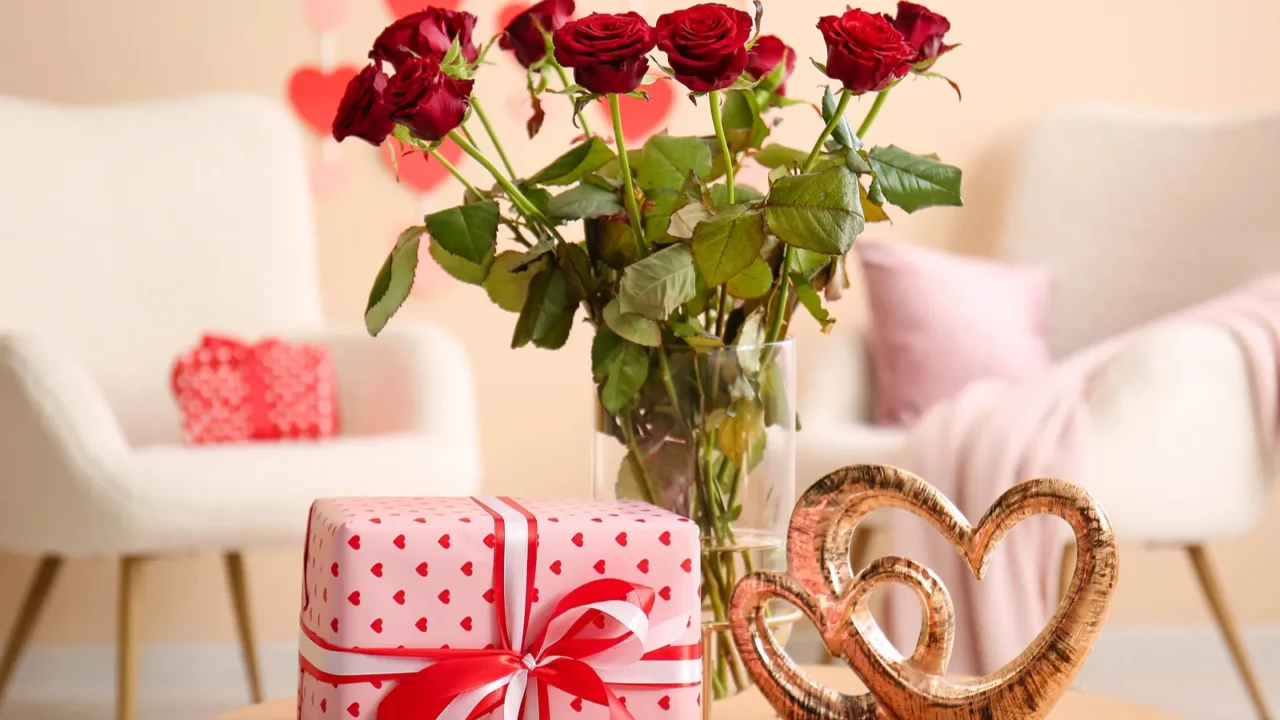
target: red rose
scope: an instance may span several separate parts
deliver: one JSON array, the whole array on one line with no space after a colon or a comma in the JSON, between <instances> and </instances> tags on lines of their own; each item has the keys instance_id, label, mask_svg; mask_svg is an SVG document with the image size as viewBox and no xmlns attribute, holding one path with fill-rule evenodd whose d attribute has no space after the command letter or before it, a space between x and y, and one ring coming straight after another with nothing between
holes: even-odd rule
<instances>
[{"instance_id":1,"label":"red rose","mask_svg":"<svg viewBox=\"0 0 1280 720\"><path fill-rule=\"evenodd\" d=\"M706 92L725 88L733 84L746 67L748 55L745 45L752 32L752 21L748 13L716 3L706 3L662 15L656 25L657 46L665 53L677 80L694 92Z\"/></svg>"},{"instance_id":2,"label":"red rose","mask_svg":"<svg viewBox=\"0 0 1280 720\"><path fill-rule=\"evenodd\" d=\"M634 11L622 14L594 14L582 19L568 22L554 33L555 58L561 65L573 68L576 82L591 92L601 94L630 92L638 88L650 65L645 54L655 47L654 29Z\"/></svg>"},{"instance_id":3,"label":"red rose","mask_svg":"<svg viewBox=\"0 0 1280 720\"><path fill-rule=\"evenodd\" d=\"M444 73L433 57L407 59L391 79L386 91L386 100L391 109L391 119L407 127L420 139L431 142L442 139L461 123L469 105L470 95L474 80L452 78Z\"/></svg>"},{"instance_id":4,"label":"red rose","mask_svg":"<svg viewBox=\"0 0 1280 720\"><path fill-rule=\"evenodd\" d=\"M779 64L785 63L785 67L775 92L780 95L785 95L785 83L794 71L797 58L796 52L777 37L772 35L761 35L750 49L745 72L755 81L772 73Z\"/></svg>"},{"instance_id":5,"label":"red rose","mask_svg":"<svg viewBox=\"0 0 1280 720\"><path fill-rule=\"evenodd\" d=\"M543 0L518 15L508 24L499 40L500 48L513 51L518 61L526 68L545 57L546 49L542 31L553 33L562 27L575 10L574 0Z\"/></svg>"},{"instance_id":6,"label":"red rose","mask_svg":"<svg viewBox=\"0 0 1280 720\"><path fill-rule=\"evenodd\" d=\"M943 38L950 28L950 23L944 16L934 13L924 6L900 0L897 6L897 16L891 20L892 24L903 36L905 40L914 50L913 64L931 63L940 55L951 48L943 44Z\"/></svg>"},{"instance_id":7,"label":"red rose","mask_svg":"<svg viewBox=\"0 0 1280 720\"><path fill-rule=\"evenodd\" d=\"M478 56L478 51L472 41L472 33L476 23L474 14L431 7L406 16L386 27L376 39L369 55L370 59L388 61L399 70L402 63L412 57L432 57L439 61L445 57L455 37L459 40L463 55L468 62L474 62Z\"/></svg>"},{"instance_id":8,"label":"red rose","mask_svg":"<svg viewBox=\"0 0 1280 720\"><path fill-rule=\"evenodd\" d=\"M883 17L852 8L840 16L824 16L817 23L828 49L827 75L843 84L844 88L856 94L882 90L911 71L910 61L915 57L915 50L905 42L901 33Z\"/></svg>"},{"instance_id":9,"label":"red rose","mask_svg":"<svg viewBox=\"0 0 1280 720\"><path fill-rule=\"evenodd\" d=\"M395 126L390 117L390 109L384 98L389 79L375 64L370 64L349 82L339 105L332 127L333 138L340 142L350 136L358 137L376 146L381 144Z\"/></svg>"}]
</instances>

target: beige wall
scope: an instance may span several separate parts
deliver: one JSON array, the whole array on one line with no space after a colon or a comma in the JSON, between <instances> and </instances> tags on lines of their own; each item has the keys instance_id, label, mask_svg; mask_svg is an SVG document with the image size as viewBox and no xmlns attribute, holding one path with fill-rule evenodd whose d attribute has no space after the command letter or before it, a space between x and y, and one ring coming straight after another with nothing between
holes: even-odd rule
<instances>
[{"instance_id":1,"label":"beige wall","mask_svg":"<svg viewBox=\"0 0 1280 720\"><path fill-rule=\"evenodd\" d=\"M990 252L996 237L1012 150L1028 122L1049 107L1077 100L1100 99L1215 113L1280 105L1280 47L1273 38L1280 16L1277 0L1223 0L1210 7L1192 0L1079 0L1070 3L1017 0L934 0L935 8L953 18L955 39L965 44L944 62L966 93L961 104L942 83L915 82L897 92L875 129L876 136L922 152L934 150L965 169L967 209L899 217L883 235L978 253ZM0 5L0 93L74 102L133 100L213 90L242 90L281 96L287 76L298 63L315 61L319 48L296 0L113 0L1 0ZM474 289L438 281L424 298L413 300L405 315L442 322L466 340L478 376L489 492L562 495L587 493L588 338L579 332L562 352L507 349L513 317L494 308ZM359 319L369 283L397 228L412 221L420 204L395 185L367 148L352 144L341 150L353 173L348 192L318 207L323 283L327 310L335 321ZM226 591L215 559L163 561L148 576L146 639L153 641L225 641L232 637ZM1181 556L1128 549L1114 623L1196 623L1208 621ZM115 573L107 562L71 562L37 634L41 643L109 642ZM1246 622L1280 622L1280 579L1250 569L1269 566L1267 552L1280 545L1280 509L1275 505L1264 528L1243 540L1214 547L1240 614ZM251 558L255 609L265 640L290 640L295 630L298 555L286 552ZM822 52L814 16L845 6L844 0L768 0L767 28L799 47L802 56L793 92L811 91L819 77L803 56ZM355 63L386 18L381 0L352 0L352 16L339 37L339 56ZM0 627L9 623L32 564L28 559L0 558ZM483 74L477 91L491 107L505 107L520 75L505 61ZM569 132L561 123L536 144L517 143L518 164L530 170L551 157ZM817 130L816 117L799 108L790 111L780 137L799 146ZM678 102L675 132L707 131L697 108ZM467 5L481 17L481 34L490 33L500 0L474 0ZM837 309L844 322L856 322L861 313L855 293ZM579 0L580 7L620 10L623 0ZM675 2L648 2L651 19ZM878 0L872 9L891 9L888 0ZM85 148L84 162L93 162L92 148ZM803 342L819 341L805 328Z\"/></svg>"}]
</instances>

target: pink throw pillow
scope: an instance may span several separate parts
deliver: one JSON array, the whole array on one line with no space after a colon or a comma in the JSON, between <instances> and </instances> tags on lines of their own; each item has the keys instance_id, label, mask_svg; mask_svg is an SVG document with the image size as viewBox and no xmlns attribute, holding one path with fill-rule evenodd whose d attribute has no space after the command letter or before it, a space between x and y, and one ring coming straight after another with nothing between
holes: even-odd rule
<instances>
[{"instance_id":1,"label":"pink throw pillow","mask_svg":"<svg viewBox=\"0 0 1280 720\"><path fill-rule=\"evenodd\" d=\"M1048 342L1048 315L1052 284L1050 275L1044 270L1008 266L992 261L956 255L917 246L860 239L856 244L868 293L872 328L870 339L872 360L875 370L876 422L883 425L904 425L912 423L933 404L954 396L972 381L988 378L1022 380L1046 370L1052 363Z\"/></svg>"}]
</instances>

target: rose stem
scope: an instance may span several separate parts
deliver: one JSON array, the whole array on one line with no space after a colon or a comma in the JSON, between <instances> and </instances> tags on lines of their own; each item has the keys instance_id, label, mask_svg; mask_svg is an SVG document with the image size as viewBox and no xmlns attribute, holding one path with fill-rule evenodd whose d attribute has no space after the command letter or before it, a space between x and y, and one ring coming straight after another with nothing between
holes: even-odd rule
<instances>
[{"instance_id":1,"label":"rose stem","mask_svg":"<svg viewBox=\"0 0 1280 720\"><path fill-rule=\"evenodd\" d=\"M565 69L555 58L554 42L552 33L546 31L536 19L535 20L544 39L545 52L544 59L554 68L562 83L564 89L567 90L572 84ZM574 113L579 126L582 130L586 139L590 140L593 136L585 116L579 111Z\"/></svg>"},{"instance_id":2,"label":"rose stem","mask_svg":"<svg viewBox=\"0 0 1280 720\"><path fill-rule=\"evenodd\" d=\"M456 179L460 182L469 193L479 198L483 198L485 196L466 180L452 163L448 160L435 148L431 148L427 152L446 169Z\"/></svg>"},{"instance_id":3,"label":"rose stem","mask_svg":"<svg viewBox=\"0 0 1280 720\"><path fill-rule=\"evenodd\" d=\"M478 98L472 96L470 104L479 118L486 132L491 140L511 178L516 178L518 176L487 116Z\"/></svg>"},{"instance_id":4,"label":"rose stem","mask_svg":"<svg viewBox=\"0 0 1280 720\"><path fill-rule=\"evenodd\" d=\"M877 117L889 93L892 88L886 88L878 93L873 104L857 131L857 135L860 139L866 134Z\"/></svg>"},{"instance_id":5,"label":"rose stem","mask_svg":"<svg viewBox=\"0 0 1280 720\"><path fill-rule=\"evenodd\" d=\"M624 188L624 199L637 249L640 256L645 255L646 245L644 239L639 210L637 206L628 156L621 121L621 116L618 95L611 92L608 96L620 167Z\"/></svg>"},{"instance_id":6,"label":"rose stem","mask_svg":"<svg viewBox=\"0 0 1280 720\"><path fill-rule=\"evenodd\" d=\"M592 132L589 127L586 116L580 111L575 114L579 126L582 130L585 137L589 140L594 137ZM565 89L567 89L572 85L565 69L557 62L555 62L552 56L552 64L561 80Z\"/></svg>"},{"instance_id":7,"label":"rose stem","mask_svg":"<svg viewBox=\"0 0 1280 720\"><path fill-rule=\"evenodd\" d=\"M789 301L790 284L787 274L792 254L792 246L784 245L782 264L782 276L779 280L778 297L775 314L765 341L771 343L778 341L781 331L782 319ZM816 163L821 153L824 144L843 117L853 94L847 89L843 89L835 111L819 136L800 171L808 173ZM874 105L872 111L876 111Z\"/></svg>"},{"instance_id":8,"label":"rose stem","mask_svg":"<svg viewBox=\"0 0 1280 720\"><path fill-rule=\"evenodd\" d=\"M720 90L714 90L709 93L710 108L714 130L724 159L726 183L726 193L728 206L735 204L735 159L730 150L723 126L721 103L722 99ZM727 294L723 283L718 289L718 307L716 323L716 335L723 335L725 328L725 313L727 305Z\"/></svg>"},{"instance_id":9,"label":"rose stem","mask_svg":"<svg viewBox=\"0 0 1280 720\"><path fill-rule=\"evenodd\" d=\"M509 179L473 145L469 142L456 130L451 130L448 135L450 139L486 169L506 192L517 209L527 217L547 227L554 233L558 235L554 229L549 227L550 223L512 183Z\"/></svg>"}]
</instances>

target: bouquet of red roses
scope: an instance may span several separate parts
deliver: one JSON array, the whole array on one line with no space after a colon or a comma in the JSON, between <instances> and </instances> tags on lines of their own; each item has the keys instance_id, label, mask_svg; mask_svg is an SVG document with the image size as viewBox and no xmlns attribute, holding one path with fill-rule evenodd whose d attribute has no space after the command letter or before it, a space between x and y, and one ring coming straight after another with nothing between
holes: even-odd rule
<instances>
[{"instance_id":1,"label":"bouquet of red roses","mask_svg":"<svg viewBox=\"0 0 1280 720\"><path fill-rule=\"evenodd\" d=\"M833 321L822 302L846 284L843 261L866 224L888 220L887 204L910 213L928 206L961 205L960 169L898 147L864 147L864 140L890 91L908 75L936 77L935 62L955 46L944 43L948 20L919 5L901 1L894 16L851 10L817 21L827 54L813 63L833 82L817 104L801 103L788 93L797 53L776 37L759 35L762 6L757 0L755 16L711 2L662 15L654 26L637 13L593 14L573 21L574 0L543 0L516 17L482 48L473 43L474 15L431 7L392 23L375 40L368 65L349 85L334 123L334 138L358 137L378 146L391 136L403 152L423 152L452 172L464 189L459 205L427 215L423 224L405 229L374 282L365 317L369 332L378 334L409 294L424 237L431 257L459 281L482 286L496 305L517 314L511 346L563 347L579 313L595 330L591 359L604 433L617 439L627 455L617 475L618 494L636 496L694 517L712 543L731 548L742 509L739 491L763 455L769 424L792 428L796 419L778 379L772 344L784 338L796 307L802 307L825 328ZM571 103L582 140L548 165L531 173L515 169L472 89L495 41L525 68L534 111L526 126L530 138L539 133L546 94ZM699 137L653 136L638 149L625 147L618 96L645 97L654 64L709 111L713 133ZM747 552L703 559L704 596L715 619L722 622L735 578L752 563ZM819 111L826 124L809 148L765 143L790 106ZM437 150L447 138L476 160L494 179L493 187L476 187L463 178ZM718 697L745 683L735 657L718 658L715 686ZM581 110L596 100L609 103L613 137L591 130ZM767 188L737 184L734 177L746 158L771 168ZM857 130L844 118L851 99L876 94ZM473 117L495 151L501 167L477 146ZM666 62L649 57L656 47Z\"/></svg>"}]
</instances>

